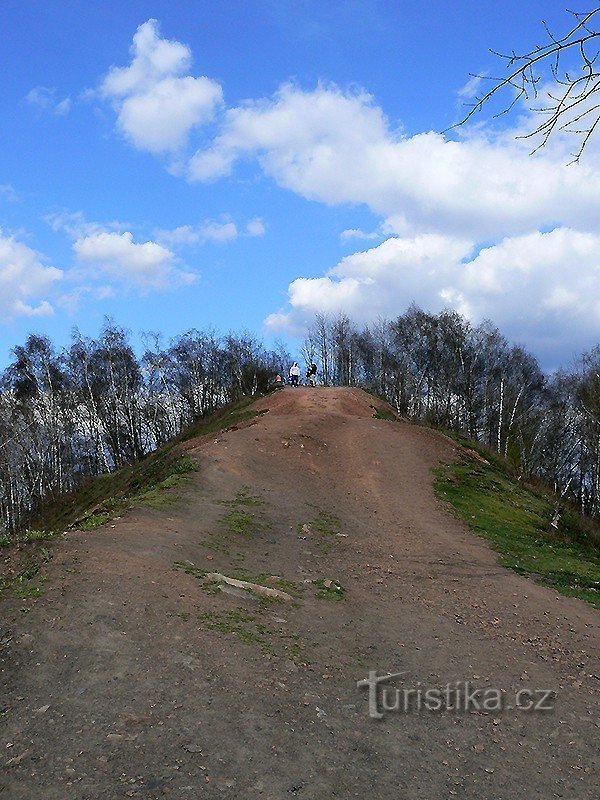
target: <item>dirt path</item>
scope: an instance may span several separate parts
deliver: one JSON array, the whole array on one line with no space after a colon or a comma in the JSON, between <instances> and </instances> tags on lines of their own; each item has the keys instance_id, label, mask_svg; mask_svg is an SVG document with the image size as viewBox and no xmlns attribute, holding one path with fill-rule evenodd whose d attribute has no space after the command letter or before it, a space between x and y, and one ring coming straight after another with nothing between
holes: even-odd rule
<instances>
[{"instance_id":1,"label":"dirt path","mask_svg":"<svg viewBox=\"0 0 600 800\"><path fill-rule=\"evenodd\" d=\"M373 798L427 800L442 798L597 798L598 757L599 616L591 607L536 585L497 565L494 553L446 512L433 494L431 467L454 458L454 446L440 435L422 428L374 419L369 397L356 389L287 389L258 403L267 412L249 426L195 443L191 453L200 466L175 504L164 510L134 509L119 521L94 531L73 533L54 545L44 594L23 614L13 598L2 611L13 638L4 642L0 796L18 800L145 798ZM554 711L416 709L416 690L407 713L392 710L378 720L368 717L368 692L355 684L370 672L405 674L386 685L425 691L468 680L474 688L501 688L509 705L519 689L549 689L557 693ZM272 584L298 597L297 601L271 602L199 579L195 568Z\"/></svg>"}]
</instances>

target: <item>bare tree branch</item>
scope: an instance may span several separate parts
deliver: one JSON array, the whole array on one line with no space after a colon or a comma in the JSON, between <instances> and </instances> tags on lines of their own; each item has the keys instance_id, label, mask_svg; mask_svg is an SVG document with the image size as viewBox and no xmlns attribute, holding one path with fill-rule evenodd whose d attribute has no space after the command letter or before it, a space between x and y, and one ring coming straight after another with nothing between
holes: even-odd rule
<instances>
[{"instance_id":1,"label":"bare tree branch","mask_svg":"<svg viewBox=\"0 0 600 800\"><path fill-rule=\"evenodd\" d=\"M574 23L568 32L561 36L554 35L544 20L543 25L549 41L521 54L514 52L507 54L489 50L505 62L510 74L503 77L494 78L478 75L471 76L492 81L494 85L486 92L476 97L467 114L458 122L446 130L463 126L493 98L507 89L515 92L514 96L501 111L494 114L495 119L509 113L521 100L530 101L538 98L545 71L549 70L558 88L556 92L548 93L542 106L531 110L546 116L540 124L516 138L528 139L540 137L540 142L532 152L542 149L556 132L565 131L578 138L579 142L571 163L578 162L588 142L600 124L600 104L594 102L596 92L600 91L600 71L596 65L600 51L592 49L594 41L599 44L600 7L585 13L573 11L567 11L574 19ZM580 62L580 74L574 74L566 70L561 72L561 63L566 55L576 54Z\"/></svg>"}]
</instances>

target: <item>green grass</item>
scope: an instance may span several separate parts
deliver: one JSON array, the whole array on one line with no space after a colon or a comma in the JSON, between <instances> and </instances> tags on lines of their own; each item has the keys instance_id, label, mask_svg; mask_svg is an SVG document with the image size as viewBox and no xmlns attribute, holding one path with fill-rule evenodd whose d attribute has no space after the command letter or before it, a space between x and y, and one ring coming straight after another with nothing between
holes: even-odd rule
<instances>
[{"instance_id":1,"label":"green grass","mask_svg":"<svg viewBox=\"0 0 600 800\"><path fill-rule=\"evenodd\" d=\"M47 539L57 535L57 531L47 530L39 530L26 528L16 534L12 535L7 534L0 536L0 548L18 544L22 544Z\"/></svg>"},{"instance_id":2,"label":"green grass","mask_svg":"<svg viewBox=\"0 0 600 800\"><path fill-rule=\"evenodd\" d=\"M345 592L345 588L333 581L330 586L325 586L325 582L321 579L313 580L313 584L318 587L315 596L317 598L332 601L340 601L344 598Z\"/></svg>"},{"instance_id":3,"label":"green grass","mask_svg":"<svg viewBox=\"0 0 600 800\"><path fill-rule=\"evenodd\" d=\"M229 532L249 535L256 527L256 523L254 514L237 509L233 509L221 517L220 522Z\"/></svg>"},{"instance_id":4,"label":"green grass","mask_svg":"<svg viewBox=\"0 0 600 800\"><path fill-rule=\"evenodd\" d=\"M310 529L321 535L314 540L316 546L325 554L329 553L333 545L342 534L341 521L337 516L311 505L311 507L317 512L315 516L306 523L302 522L298 523L297 528L297 534L302 535L304 525L308 525Z\"/></svg>"},{"instance_id":5,"label":"green grass","mask_svg":"<svg viewBox=\"0 0 600 800\"><path fill-rule=\"evenodd\" d=\"M276 630L261 621L261 617L239 608L227 611L208 611L196 615L201 628L229 635L233 635L241 642L252 645L257 645L263 653L272 657L278 655L289 659L299 665L309 666L305 645L299 635ZM262 613L260 608L258 614Z\"/></svg>"},{"instance_id":6,"label":"green grass","mask_svg":"<svg viewBox=\"0 0 600 800\"><path fill-rule=\"evenodd\" d=\"M600 550L590 531L589 523L571 511L564 512L556 532L550 525L555 509L554 499L544 492L523 485L511 476L509 466L498 456L485 452L472 443L461 439L461 443L476 451L490 462L489 466L466 454L459 463L444 466L434 470L437 495L446 501L474 532L487 539L500 555L500 563L564 594L580 598L600 608Z\"/></svg>"},{"instance_id":7,"label":"green grass","mask_svg":"<svg viewBox=\"0 0 600 800\"><path fill-rule=\"evenodd\" d=\"M259 410L248 408L259 398L255 397L247 397L233 404L216 411L188 427L177 439L181 441L187 441L197 437L220 432L228 428L236 426L267 412L267 409Z\"/></svg>"},{"instance_id":8,"label":"green grass","mask_svg":"<svg viewBox=\"0 0 600 800\"><path fill-rule=\"evenodd\" d=\"M381 419L391 421L399 421L396 413L392 409L385 406L379 406L376 410L373 416L377 419Z\"/></svg>"},{"instance_id":9,"label":"green grass","mask_svg":"<svg viewBox=\"0 0 600 800\"><path fill-rule=\"evenodd\" d=\"M43 565L51 559L51 554L45 547L41 547L35 558L28 556L25 562L18 571L0 577L0 595L12 592L19 599L39 598L43 593L43 586L48 578L40 573Z\"/></svg>"},{"instance_id":10,"label":"green grass","mask_svg":"<svg viewBox=\"0 0 600 800\"><path fill-rule=\"evenodd\" d=\"M262 634L261 627L254 624L256 617L239 609L223 612L201 612L197 617L201 627L222 633L235 635L238 640L247 644L258 644L263 652L272 654L272 649Z\"/></svg>"}]
</instances>

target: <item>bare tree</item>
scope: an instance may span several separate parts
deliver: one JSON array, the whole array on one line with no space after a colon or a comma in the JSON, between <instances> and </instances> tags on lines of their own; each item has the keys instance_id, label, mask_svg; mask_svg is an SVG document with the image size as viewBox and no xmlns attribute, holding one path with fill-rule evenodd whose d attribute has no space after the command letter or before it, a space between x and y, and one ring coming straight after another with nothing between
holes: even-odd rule
<instances>
[{"instance_id":1,"label":"bare tree","mask_svg":"<svg viewBox=\"0 0 600 800\"><path fill-rule=\"evenodd\" d=\"M495 118L508 113L522 100L533 102L541 101L541 105L532 109L543 116L541 123L518 138L539 140L533 152L545 146L552 135L564 130L578 138L578 148L573 155L573 162L578 162L588 142L600 124L600 72L598 67L600 7L584 13L568 11L572 18L572 25L567 32L559 36L554 35L547 24L543 22L548 41L524 53L503 53L490 51L504 61L508 72L504 77L472 76L493 83L488 91L476 97L468 112L454 127L462 126L494 98L505 90L513 95ZM542 95L540 90L551 77L555 87Z\"/></svg>"}]
</instances>

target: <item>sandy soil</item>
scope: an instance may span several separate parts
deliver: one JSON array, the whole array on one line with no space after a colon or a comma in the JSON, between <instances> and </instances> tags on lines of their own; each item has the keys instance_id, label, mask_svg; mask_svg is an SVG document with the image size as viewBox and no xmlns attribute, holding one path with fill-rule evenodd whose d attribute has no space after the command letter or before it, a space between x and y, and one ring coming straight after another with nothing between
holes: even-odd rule
<instances>
[{"instance_id":1,"label":"sandy soil","mask_svg":"<svg viewBox=\"0 0 600 800\"><path fill-rule=\"evenodd\" d=\"M437 433L414 426L373 419L372 399L356 389L287 389L258 402L267 412L243 428L191 444L199 468L172 507L162 510L137 508L103 529L72 533L52 546L44 594L37 601L6 601L1 611L4 628L0 797L22 800L145 798L384 798L426 800L437 798L598 798L598 614L592 608L537 585L497 565L495 554L444 509L433 493L431 467L456 457L454 445ZM548 689L556 693L554 711L487 710L388 711L381 720L368 717L368 691L356 686L372 669L379 674L403 672L389 687L443 689L446 684L469 680L473 687L502 689L508 706L518 689ZM208 592L198 578L174 566L182 560L214 572L284 577L301 596L298 602L262 603L240 590ZM251 532L228 533L222 517L233 510L255 514ZM332 580L346 589L341 601L320 598L314 580ZM244 486L265 504L247 507L226 505Z\"/></svg>"}]
</instances>

